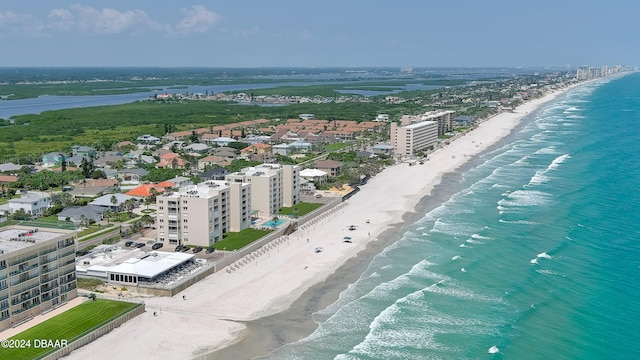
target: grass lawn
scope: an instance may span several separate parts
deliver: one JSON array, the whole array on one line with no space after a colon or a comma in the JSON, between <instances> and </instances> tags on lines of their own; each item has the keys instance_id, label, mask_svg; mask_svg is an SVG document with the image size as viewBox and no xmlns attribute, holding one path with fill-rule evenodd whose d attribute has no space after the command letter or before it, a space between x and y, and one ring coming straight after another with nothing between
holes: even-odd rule
<instances>
[{"instance_id":1,"label":"grass lawn","mask_svg":"<svg viewBox=\"0 0 640 360\"><path fill-rule=\"evenodd\" d=\"M140 216L134 213L130 213L125 211L123 212L119 212L117 215L110 218L110 221L119 222L125 222L132 219L139 217Z\"/></svg>"},{"instance_id":2,"label":"grass lawn","mask_svg":"<svg viewBox=\"0 0 640 360\"><path fill-rule=\"evenodd\" d=\"M310 203L302 202L292 207L284 207L280 209L279 214L284 215L290 215L295 213L295 209L297 209L297 216L299 217L304 215L324 205L325 204L319 203Z\"/></svg>"},{"instance_id":3,"label":"grass lawn","mask_svg":"<svg viewBox=\"0 0 640 360\"><path fill-rule=\"evenodd\" d=\"M78 233L78 237L81 237L86 236L95 232L106 229L114 226L112 225L105 225L101 227L95 226L93 225L88 228L79 232Z\"/></svg>"},{"instance_id":4,"label":"grass lawn","mask_svg":"<svg viewBox=\"0 0 640 360\"><path fill-rule=\"evenodd\" d=\"M333 144L328 144L324 147L326 151L331 152L333 152L350 146L353 144L345 143L331 143Z\"/></svg>"},{"instance_id":5,"label":"grass lawn","mask_svg":"<svg viewBox=\"0 0 640 360\"><path fill-rule=\"evenodd\" d=\"M34 339L59 340L67 340L68 343L93 329L103 325L113 318L123 314L139 305L134 303L97 299L98 300L85 302L65 312L20 333L9 339L16 339L31 340L31 348L6 349L2 349L2 359L34 359L56 349L38 348L34 346Z\"/></svg>"},{"instance_id":6,"label":"grass lawn","mask_svg":"<svg viewBox=\"0 0 640 360\"><path fill-rule=\"evenodd\" d=\"M214 247L218 250L225 250L229 251L233 250L240 249L249 244L266 235L272 231L268 230L260 230L248 228L238 232L230 232L226 233L224 239L214 244Z\"/></svg>"}]
</instances>

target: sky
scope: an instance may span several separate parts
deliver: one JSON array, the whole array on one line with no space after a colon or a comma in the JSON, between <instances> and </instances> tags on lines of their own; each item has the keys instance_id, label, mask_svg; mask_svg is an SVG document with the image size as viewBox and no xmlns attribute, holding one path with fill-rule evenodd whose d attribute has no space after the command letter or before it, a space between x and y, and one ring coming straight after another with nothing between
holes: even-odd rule
<instances>
[{"instance_id":1,"label":"sky","mask_svg":"<svg viewBox=\"0 0 640 360\"><path fill-rule=\"evenodd\" d=\"M199 67L446 67L566 67L612 65L640 65L640 49L638 45L640 0L442 0L438 1L418 0L198 0L194 1L124 0L99 1L95 0L3 0L0 4L0 67L28 66Z\"/></svg>"}]
</instances>

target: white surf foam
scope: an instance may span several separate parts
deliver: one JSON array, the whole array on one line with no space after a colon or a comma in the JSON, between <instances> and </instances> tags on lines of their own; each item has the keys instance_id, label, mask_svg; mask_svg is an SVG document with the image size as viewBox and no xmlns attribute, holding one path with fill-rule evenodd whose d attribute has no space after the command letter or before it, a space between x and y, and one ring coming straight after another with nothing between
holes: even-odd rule
<instances>
[{"instance_id":1,"label":"white surf foam","mask_svg":"<svg viewBox=\"0 0 640 360\"><path fill-rule=\"evenodd\" d=\"M551 259L551 256L546 253L547 252L543 252L539 254L536 256L539 258Z\"/></svg>"}]
</instances>

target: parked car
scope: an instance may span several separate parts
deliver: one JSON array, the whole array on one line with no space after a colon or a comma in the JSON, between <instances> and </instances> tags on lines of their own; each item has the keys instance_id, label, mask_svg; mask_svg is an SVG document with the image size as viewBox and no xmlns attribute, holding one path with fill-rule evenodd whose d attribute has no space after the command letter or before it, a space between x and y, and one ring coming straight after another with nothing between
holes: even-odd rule
<instances>
[{"instance_id":1,"label":"parked car","mask_svg":"<svg viewBox=\"0 0 640 360\"><path fill-rule=\"evenodd\" d=\"M215 250L215 249L212 245L212 247L207 248L206 253L209 254L214 252Z\"/></svg>"},{"instance_id":2,"label":"parked car","mask_svg":"<svg viewBox=\"0 0 640 360\"><path fill-rule=\"evenodd\" d=\"M186 252L187 250L188 252L190 248L187 246L183 245L181 251Z\"/></svg>"},{"instance_id":3,"label":"parked car","mask_svg":"<svg viewBox=\"0 0 640 360\"><path fill-rule=\"evenodd\" d=\"M178 245L177 247L176 245L175 251L177 252L182 250L182 245Z\"/></svg>"},{"instance_id":4,"label":"parked car","mask_svg":"<svg viewBox=\"0 0 640 360\"><path fill-rule=\"evenodd\" d=\"M193 253L197 253L203 250L203 248L199 246L198 246L194 248L193 249Z\"/></svg>"},{"instance_id":5,"label":"parked car","mask_svg":"<svg viewBox=\"0 0 640 360\"><path fill-rule=\"evenodd\" d=\"M152 249L155 250L159 249L163 247L163 243L155 243L152 245Z\"/></svg>"},{"instance_id":6,"label":"parked car","mask_svg":"<svg viewBox=\"0 0 640 360\"><path fill-rule=\"evenodd\" d=\"M135 243L132 241L127 241L126 243L125 241L125 245L126 247L130 247Z\"/></svg>"},{"instance_id":7,"label":"parked car","mask_svg":"<svg viewBox=\"0 0 640 360\"><path fill-rule=\"evenodd\" d=\"M145 246L145 243L135 243L135 247L137 248L141 248Z\"/></svg>"}]
</instances>

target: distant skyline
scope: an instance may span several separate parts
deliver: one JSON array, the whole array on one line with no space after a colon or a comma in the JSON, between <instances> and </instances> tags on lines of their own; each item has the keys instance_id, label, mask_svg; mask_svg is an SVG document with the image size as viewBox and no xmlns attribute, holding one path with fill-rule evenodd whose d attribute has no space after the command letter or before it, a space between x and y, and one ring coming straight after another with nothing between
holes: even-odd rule
<instances>
[{"instance_id":1,"label":"distant skyline","mask_svg":"<svg viewBox=\"0 0 640 360\"><path fill-rule=\"evenodd\" d=\"M640 26L636 18L640 11L640 2L631 0L589 1L552 1L452 0L439 2L407 0L385 1L294 1L280 0L188 1L162 2L146 0L134 1L80 1L55 0L40 2L17 0L3 0L0 9L0 67L39 66L260 67L560 67L615 65L638 66L640 50L636 45Z\"/></svg>"}]
</instances>

